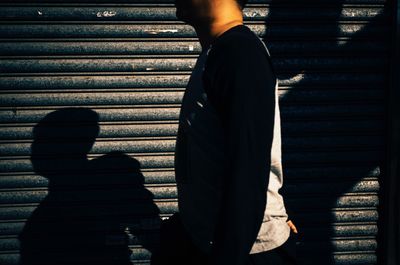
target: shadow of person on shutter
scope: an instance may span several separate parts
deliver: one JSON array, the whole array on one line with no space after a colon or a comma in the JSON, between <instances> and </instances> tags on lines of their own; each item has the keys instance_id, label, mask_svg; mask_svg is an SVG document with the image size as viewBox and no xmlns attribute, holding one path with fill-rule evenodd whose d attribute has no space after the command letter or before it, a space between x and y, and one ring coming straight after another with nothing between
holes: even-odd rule
<instances>
[{"instance_id":1,"label":"shadow of person on shutter","mask_svg":"<svg viewBox=\"0 0 400 265\"><path fill-rule=\"evenodd\" d=\"M98 116L96 112L83 108L66 108L48 114L33 129L34 138L31 148L31 161L36 173L48 179L48 193L31 215L19 237L21 248L21 265L36 264L49 265L74 264L102 264L123 265L132 264L130 260L131 252L128 245L138 244L151 251L153 250L151 232L157 230L159 222L159 210L153 201L154 195L144 187L144 178L140 170L140 163L135 159L121 152L114 152L89 160L88 155L99 133Z\"/></svg>"},{"instance_id":2,"label":"shadow of person on shutter","mask_svg":"<svg viewBox=\"0 0 400 265\"><path fill-rule=\"evenodd\" d=\"M300 234L298 248L299 264L351 264L356 263L375 264L377 207L378 179L381 173L379 168L383 165L384 128L382 95L382 78L388 41L385 34L383 22L388 16L388 7L362 5L357 1L336 0L318 3L314 1L278 0L269 0L268 5L268 12L265 22L266 30L264 40L271 53L272 59L280 81L282 110L283 157L285 181L283 193L289 207ZM367 64L359 58L372 59ZM367 2L382 4L381 0ZM375 8L382 10L376 13Z\"/></svg>"}]
</instances>

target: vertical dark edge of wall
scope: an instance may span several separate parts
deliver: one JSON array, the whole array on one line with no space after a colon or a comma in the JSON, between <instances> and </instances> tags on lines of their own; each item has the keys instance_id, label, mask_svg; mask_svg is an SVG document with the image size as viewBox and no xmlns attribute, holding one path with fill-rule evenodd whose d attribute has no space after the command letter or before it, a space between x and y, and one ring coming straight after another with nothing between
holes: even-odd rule
<instances>
[{"instance_id":1,"label":"vertical dark edge of wall","mask_svg":"<svg viewBox=\"0 0 400 265\"><path fill-rule=\"evenodd\" d=\"M400 113L399 101L400 99L400 47L400 0L393 1L393 39L391 55L391 83L388 98L388 149L387 172L385 180L382 186L383 190L383 197L382 206L383 216L381 225L380 242L380 250L378 254L379 264L386 265L395 265L400 264L400 231L399 227L400 219L400 182L399 178L400 174Z\"/></svg>"}]
</instances>

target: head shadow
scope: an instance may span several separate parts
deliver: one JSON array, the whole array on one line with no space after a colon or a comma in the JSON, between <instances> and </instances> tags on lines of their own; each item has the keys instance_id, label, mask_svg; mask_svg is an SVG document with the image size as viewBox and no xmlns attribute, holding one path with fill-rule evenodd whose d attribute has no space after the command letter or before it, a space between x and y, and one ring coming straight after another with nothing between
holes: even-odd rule
<instances>
[{"instance_id":1,"label":"head shadow","mask_svg":"<svg viewBox=\"0 0 400 265\"><path fill-rule=\"evenodd\" d=\"M66 108L50 113L35 126L33 131L34 139L31 148L31 161L35 172L48 179L48 193L29 217L19 237L21 249L20 265L36 264L132 264L132 246L141 245L152 253L157 237L156 233L159 223L159 210L153 200L155 196L145 188L139 161L121 152L110 152L105 155L88 154L91 150L99 133L99 118L96 112L85 108Z\"/></svg>"}]
</instances>

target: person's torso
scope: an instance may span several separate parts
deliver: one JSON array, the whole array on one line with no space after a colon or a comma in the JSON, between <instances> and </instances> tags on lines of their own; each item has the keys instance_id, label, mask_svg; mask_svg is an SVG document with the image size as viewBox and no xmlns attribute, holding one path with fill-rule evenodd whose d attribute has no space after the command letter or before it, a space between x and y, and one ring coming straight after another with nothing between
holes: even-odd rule
<instances>
[{"instance_id":1,"label":"person's torso","mask_svg":"<svg viewBox=\"0 0 400 265\"><path fill-rule=\"evenodd\" d=\"M196 245L205 252L209 252L220 206L220 201L222 186L222 180L226 171L226 160L222 125L217 112L210 103L205 91L202 76L204 71L209 49L200 54L188 84L183 98L179 121L178 135L176 145L175 164L179 209L183 224L191 236ZM281 140L279 106L275 104L275 121L271 155L271 164L267 194L267 202L263 221L257 239L250 253L255 253L272 249L281 245L287 240L290 230L286 223L287 216L282 196L278 193L283 181L281 158ZM276 91L276 100L278 100Z\"/></svg>"}]
</instances>

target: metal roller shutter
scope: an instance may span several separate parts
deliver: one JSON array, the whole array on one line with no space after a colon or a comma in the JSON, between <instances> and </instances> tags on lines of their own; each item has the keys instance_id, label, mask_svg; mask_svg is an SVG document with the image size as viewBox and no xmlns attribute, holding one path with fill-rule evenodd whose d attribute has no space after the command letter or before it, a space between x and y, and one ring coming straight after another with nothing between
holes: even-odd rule
<instances>
[{"instance_id":1,"label":"metal roller shutter","mask_svg":"<svg viewBox=\"0 0 400 265\"><path fill-rule=\"evenodd\" d=\"M80 254L87 264L123 263L130 259L136 264L147 263L156 237L159 220L178 210L173 167L174 144L181 97L200 48L192 28L176 21L172 0L106 2L54 1L39 4L17 1L0 5L0 154L0 264L18 264L21 246L23 255L31 257L30 249L45 249L49 260L56 256L68 259ZM392 26L390 22L391 6L383 0L275 1L251 1L244 11L247 25L266 40L279 76L286 186L284 192L301 234L298 245L300 264L376 264L378 222L379 186L385 150L385 97L388 84L388 58ZM81 158L90 148L88 162ZM41 248L35 244L45 241Z\"/></svg>"}]
</instances>

